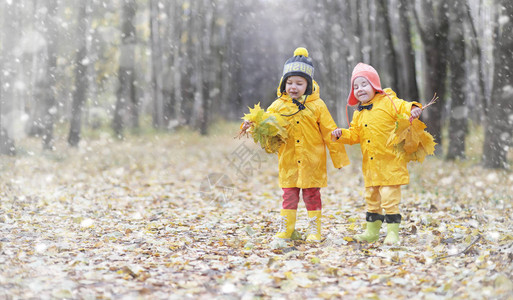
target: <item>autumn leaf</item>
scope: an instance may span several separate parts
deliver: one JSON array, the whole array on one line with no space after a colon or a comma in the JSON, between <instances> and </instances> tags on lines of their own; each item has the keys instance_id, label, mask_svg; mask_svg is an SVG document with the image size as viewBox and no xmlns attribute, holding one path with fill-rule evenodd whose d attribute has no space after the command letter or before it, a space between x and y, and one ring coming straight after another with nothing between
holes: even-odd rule
<instances>
[{"instance_id":1,"label":"autumn leaf","mask_svg":"<svg viewBox=\"0 0 513 300\"><path fill-rule=\"evenodd\" d=\"M265 112L260 106L260 102L252 108L249 108L250 112L249 114L245 114L242 119L251 122L251 127L247 130L253 138L255 143L259 144L268 153L277 153L282 144L286 142L288 135L286 128L288 123L282 116L277 113Z\"/></svg>"},{"instance_id":2,"label":"autumn leaf","mask_svg":"<svg viewBox=\"0 0 513 300\"><path fill-rule=\"evenodd\" d=\"M412 161L416 161L423 162L427 155L433 155L434 153L436 143L434 141L433 137L425 130L426 126L422 121L415 119L410 123L408 115L403 113L398 115L395 129L391 133L387 141L387 146L393 147L400 156L405 158L407 162Z\"/></svg>"},{"instance_id":3,"label":"autumn leaf","mask_svg":"<svg viewBox=\"0 0 513 300\"><path fill-rule=\"evenodd\" d=\"M208 137L187 130L155 136L128 135L122 143L104 138L88 141L87 149L68 151L65 144L57 142L56 149L64 155L60 161L38 154L39 139L24 140L25 148L36 153L12 158L2 156L0 178L0 278L3 294L7 299L54 298L139 298L143 299L200 298L287 298L289 293L297 298L358 299L402 298L451 299L455 298L507 299L513 290L511 271L513 252L513 175L509 172L486 169L477 164L436 159L410 165L410 184L402 190L401 203L400 247L388 247L382 243L386 234L386 225L381 229L379 241L371 244L353 242L354 235L364 231L365 217L360 165L356 163L342 169L327 168L330 184L322 190L322 243L308 243L304 241L308 217L303 201L298 204L296 226L297 240L274 242L282 195L278 182L277 157L259 161L250 176L245 177L224 157L240 146L231 135L237 123L230 123ZM207 179L206 172L222 172L233 181L234 195L218 203L199 195L201 181ZM355 163L360 159L361 151L356 147L347 147L348 154ZM261 152L258 145L250 143L248 151ZM412 158L425 149L420 147Z\"/></svg>"}]
</instances>

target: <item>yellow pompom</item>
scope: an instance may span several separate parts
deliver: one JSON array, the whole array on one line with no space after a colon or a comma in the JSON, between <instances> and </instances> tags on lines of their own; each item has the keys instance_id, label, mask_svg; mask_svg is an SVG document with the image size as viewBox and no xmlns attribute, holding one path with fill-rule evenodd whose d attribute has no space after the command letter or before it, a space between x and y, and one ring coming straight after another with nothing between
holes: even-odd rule
<instances>
[{"instance_id":1,"label":"yellow pompom","mask_svg":"<svg viewBox=\"0 0 513 300\"><path fill-rule=\"evenodd\" d=\"M308 52L306 48L302 47L298 47L294 52L294 56L301 56L308 57Z\"/></svg>"}]
</instances>

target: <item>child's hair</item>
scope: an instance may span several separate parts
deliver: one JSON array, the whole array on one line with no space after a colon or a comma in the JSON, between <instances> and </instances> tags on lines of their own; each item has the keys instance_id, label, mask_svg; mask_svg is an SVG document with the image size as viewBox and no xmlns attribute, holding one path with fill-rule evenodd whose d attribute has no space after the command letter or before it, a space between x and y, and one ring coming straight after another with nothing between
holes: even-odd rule
<instances>
[{"instance_id":1,"label":"child's hair","mask_svg":"<svg viewBox=\"0 0 513 300\"><path fill-rule=\"evenodd\" d=\"M288 77L296 75L305 78L307 81L307 87L304 95L310 95L313 90L313 80L314 68L312 60L308 56L308 52L306 48L300 47L294 51L294 56L288 59L285 64L283 70L282 77L280 83L280 92L283 93L285 92L286 81Z\"/></svg>"},{"instance_id":2,"label":"child's hair","mask_svg":"<svg viewBox=\"0 0 513 300\"><path fill-rule=\"evenodd\" d=\"M367 64L362 63L358 63L353 70L351 80L350 92L348 97L347 104L351 106L357 105L359 102L354 95L354 80L358 77L363 77L367 79L376 92L381 93L385 93L381 87L380 79L378 74L376 70L371 66Z\"/></svg>"}]
</instances>

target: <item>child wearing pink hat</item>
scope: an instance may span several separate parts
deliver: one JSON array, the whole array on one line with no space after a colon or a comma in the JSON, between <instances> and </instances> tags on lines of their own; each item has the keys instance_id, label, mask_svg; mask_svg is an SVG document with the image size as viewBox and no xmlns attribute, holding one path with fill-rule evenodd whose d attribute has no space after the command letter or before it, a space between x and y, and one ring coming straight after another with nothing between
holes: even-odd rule
<instances>
[{"instance_id":1,"label":"child wearing pink hat","mask_svg":"<svg viewBox=\"0 0 513 300\"><path fill-rule=\"evenodd\" d=\"M387 223L387 235L384 241L385 244L399 244L399 225L401 221L401 215L399 209L399 205L401 197L401 185L409 184L409 177L406 160L396 154L392 146L387 146L388 137L395 128L398 115L404 113L410 115L411 119L419 117L422 111L420 102L408 102L398 98L395 92L389 88L382 89L378 72L371 66L360 62L353 70L351 80L351 89L347 101L348 105L356 107L349 129L338 128L331 133L343 144L355 144L360 143L362 154L362 168L365 185L365 191L364 195L367 206L366 220L367 224L365 232L354 237L359 241L374 242L379 239L379 232L383 222Z\"/></svg>"}]
</instances>

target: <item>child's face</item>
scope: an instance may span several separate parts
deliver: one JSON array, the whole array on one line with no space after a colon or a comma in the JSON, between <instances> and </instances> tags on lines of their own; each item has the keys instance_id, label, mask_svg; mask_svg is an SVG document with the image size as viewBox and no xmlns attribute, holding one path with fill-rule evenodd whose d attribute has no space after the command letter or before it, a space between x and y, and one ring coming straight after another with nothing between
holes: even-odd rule
<instances>
[{"instance_id":1,"label":"child's face","mask_svg":"<svg viewBox=\"0 0 513 300\"><path fill-rule=\"evenodd\" d=\"M373 99L375 95L375 91L374 89L367 79L363 77L358 77L354 79L353 85L354 95L358 101L362 103L366 103Z\"/></svg>"},{"instance_id":2,"label":"child's face","mask_svg":"<svg viewBox=\"0 0 513 300\"><path fill-rule=\"evenodd\" d=\"M290 76L286 79L286 83L285 90L287 94L291 96L291 98L296 99L300 98L305 92L308 84L306 79L300 76L293 75L295 76Z\"/></svg>"}]
</instances>

